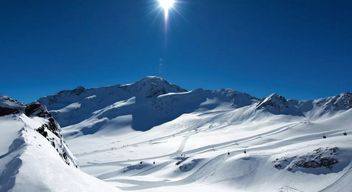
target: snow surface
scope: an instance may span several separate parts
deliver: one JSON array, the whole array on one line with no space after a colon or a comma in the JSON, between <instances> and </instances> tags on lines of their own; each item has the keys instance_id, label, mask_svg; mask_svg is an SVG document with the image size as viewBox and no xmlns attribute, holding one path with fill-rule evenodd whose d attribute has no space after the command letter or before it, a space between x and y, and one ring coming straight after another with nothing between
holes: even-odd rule
<instances>
[{"instance_id":1,"label":"snow surface","mask_svg":"<svg viewBox=\"0 0 352 192\"><path fill-rule=\"evenodd\" d=\"M44 137L35 130L47 120L39 118L29 118L23 114L0 117L0 192L13 191L25 191L27 192L48 191L118 191L119 190L83 172L76 168L69 166L64 162L55 149Z\"/></svg>"},{"instance_id":2,"label":"snow surface","mask_svg":"<svg viewBox=\"0 0 352 192\"><path fill-rule=\"evenodd\" d=\"M351 180L352 138L351 128L352 122L352 100L351 93L345 93L337 96L315 100L306 101L290 100L276 94L260 99L247 94L227 89L213 91L200 89L188 91L157 77L148 77L132 84L92 89L79 88L43 98L38 101L46 104L63 128L63 133L82 170L122 190L131 191L258 191L266 192L285 191L330 191L349 192L352 186ZM339 162L331 168L298 168L291 172L288 166L282 169L275 168L276 160L289 159L293 162L298 162L303 159L315 159L315 150L337 147L340 151L330 156Z\"/></svg>"}]
</instances>

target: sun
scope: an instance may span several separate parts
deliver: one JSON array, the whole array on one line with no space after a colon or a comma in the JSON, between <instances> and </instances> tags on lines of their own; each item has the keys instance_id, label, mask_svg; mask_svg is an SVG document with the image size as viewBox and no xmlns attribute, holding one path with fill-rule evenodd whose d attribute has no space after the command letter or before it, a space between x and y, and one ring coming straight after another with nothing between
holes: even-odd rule
<instances>
[{"instance_id":1,"label":"sun","mask_svg":"<svg viewBox=\"0 0 352 192\"><path fill-rule=\"evenodd\" d=\"M175 6L176 0L158 0L160 8L162 8L164 12L165 20L168 20L169 14L169 10L173 8Z\"/></svg>"},{"instance_id":2,"label":"sun","mask_svg":"<svg viewBox=\"0 0 352 192\"><path fill-rule=\"evenodd\" d=\"M160 7L164 9L164 11L168 11L169 9L173 8L175 4L175 0L158 0Z\"/></svg>"}]
</instances>

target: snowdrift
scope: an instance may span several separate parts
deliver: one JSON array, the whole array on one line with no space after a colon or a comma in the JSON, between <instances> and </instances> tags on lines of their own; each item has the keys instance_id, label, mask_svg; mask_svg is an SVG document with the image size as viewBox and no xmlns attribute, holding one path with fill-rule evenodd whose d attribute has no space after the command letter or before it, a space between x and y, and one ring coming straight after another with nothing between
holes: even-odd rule
<instances>
[{"instance_id":1,"label":"snowdrift","mask_svg":"<svg viewBox=\"0 0 352 192\"><path fill-rule=\"evenodd\" d=\"M0 106L12 110L6 110L11 113L0 115L0 192L13 191L31 191L35 192L40 191L115 191L118 190L93 177L86 174L79 169L72 154L65 143L60 132L60 128L56 121L50 116L45 107L37 103L26 106L8 97L3 97L3 100L0 99Z\"/></svg>"}]
</instances>

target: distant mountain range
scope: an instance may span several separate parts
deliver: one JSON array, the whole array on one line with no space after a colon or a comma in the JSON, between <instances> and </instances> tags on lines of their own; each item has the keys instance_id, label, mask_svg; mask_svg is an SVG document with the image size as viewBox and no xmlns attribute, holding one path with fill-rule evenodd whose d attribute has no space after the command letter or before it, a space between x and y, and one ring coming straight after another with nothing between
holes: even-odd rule
<instances>
[{"instance_id":1,"label":"distant mountain range","mask_svg":"<svg viewBox=\"0 0 352 192\"><path fill-rule=\"evenodd\" d=\"M352 93L343 93L336 96L320 99L303 101L295 100L289 100L284 97L277 94L273 94L265 98L260 99L245 93L239 92L231 89L211 90L198 89L190 91L173 84L159 77L146 77L134 83L125 85L118 85L107 87L87 89L83 87L78 87L72 90L62 91L55 95L40 98L39 102L47 106L49 110L60 123L64 127L81 123L88 120L95 123L93 127L90 122L89 127L81 126L83 134L90 134L100 130L104 124L109 124L110 119L130 114L134 117L131 123L133 129L140 131L146 131L156 126L176 118L183 114L198 111L211 110L222 105L225 105L233 109L245 107L250 107L250 114L254 114L260 111L267 112L276 115L283 115L304 116L311 119L333 114L345 110L352 108ZM249 115L248 118L254 117Z\"/></svg>"},{"instance_id":2,"label":"distant mountain range","mask_svg":"<svg viewBox=\"0 0 352 192\"><path fill-rule=\"evenodd\" d=\"M0 192L15 191L136 191L140 192L189 191L206 191L271 192L275 191L350 192L352 175L352 109L352 93L345 93L326 98L305 101L291 100L277 94L273 94L263 99L230 89L210 90L199 89L187 90L158 77L146 77L134 83L89 89L81 87L71 90L61 91L54 95L43 97L27 105L6 96L0 96Z\"/></svg>"}]
</instances>

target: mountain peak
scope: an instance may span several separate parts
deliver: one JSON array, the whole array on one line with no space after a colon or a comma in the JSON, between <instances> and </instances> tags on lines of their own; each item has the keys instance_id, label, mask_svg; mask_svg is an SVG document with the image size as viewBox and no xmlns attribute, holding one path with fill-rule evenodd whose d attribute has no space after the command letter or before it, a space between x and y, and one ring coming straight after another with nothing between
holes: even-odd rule
<instances>
[{"instance_id":1,"label":"mountain peak","mask_svg":"<svg viewBox=\"0 0 352 192\"><path fill-rule=\"evenodd\" d=\"M265 98L257 105L257 109L263 109L271 113L276 114L298 115L302 115L302 113L296 108L298 107L294 105L294 101L289 101L284 97L278 94L274 93Z\"/></svg>"},{"instance_id":2,"label":"mountain peak","mask_svg":"<svg viewBox=\"0 0 352 192\"><path fill-rule=\"evenodd\" d=\"M276 93L273 93L266 98L271 99L276 99L285 100L287 99L283 96Z\"/></svg>"},{"instance_id":3,"label":"mountain peak","mask_svg":"<svg viewBox=\"0 0 352 192\"><path fill-rule=\"evenodd\" d=\"M141 96L148 97L155 97L163 94L170 93L184 92L187 91L187 90L180 87L176 85L170 83L164 79L160 77L152 76L148 76L134 83L129 85L130 90L137 93Z\"/></svg>"},{"instance_id":4,"label":"mountain peak","mask_svg":"<svg viewBox=\"0 0 352 192\"><path fill-rule=\"evenodd\" d=\"M324 100L317 104L323 105L326 110L330 109L331 110L346 110L352 108L352 93L350 92L345 92L333 97L328 98L324 103Z\"/></svg>"},{"instance_id":5,"label":"mountain peak","mask_svg":"<svg viewBox=\"0 0 352 192\"><path fill-rule=\"evenodd\" d=\"M276 93L274 93L270 95L262 100L258 105L258 107L269 105L275 105L280 104L287 103L287 99L283 96L280 95Z\"/></svg>"},{"instance_id":6,"label":"mountain peak","mask_svg":"<svg viewBox=\"0 0 352 192\"><path fill-rule=\"evenodd\" d=\"M24 104L10 97L6 96L0 96L0 107L4 107L19 108L24 106Z\"/></svg>"},{"instance_id":7,"label":"mountain peak","mask_svg":"<svg viewBox=\"0 0 352 192\"><path fill-rule=\"evenodd\" d=\"M352 98L352 92L345 92L343 93L342 93L338 96L348 98Z\"/></svg>"},{"instance_id":8,"label":"mountain peak","mask_svg":"<svg viewBox=\"0 0 352 192\"><path fill-rule=\"evenodd\" d=\"M161 77L155 76L147 76L143 78L139 81L167 81Z\"/></svg>"},{"instance_id":9,"label":"mountain peak","mask_svg":"<svg viewBox=\"0 0 352 192\"><path fill-rule=\"evenodd\" d=\"M20 112L24 107L24 104L23 104L16 100L6 96L0 96L0 116L12 114Z\"/></svg>"},{"instance_id":10,"label":"mountain peak","mask_svg":"<svg viewBox=\"0 0 352 192\"><path fill-rule=\"evenodd\" d=\"M79 95L85 91L86 89L82 86L77 86L75 89L71 90L64 90L59 92L58 95Z\"/></svg>"},{"instance_id":11,"label":"mountain peak","mask_svg":"<svg viewBox=\"0 0 352 192\"><path fill-rule=\"evenodd\" d=\"M171 85L168 81L160 77L156 76L147 76L139 80L132 84L130 85L141 84L148 84L161 85L165 84L167 85Z\"/></svg>"}]
</instances>

